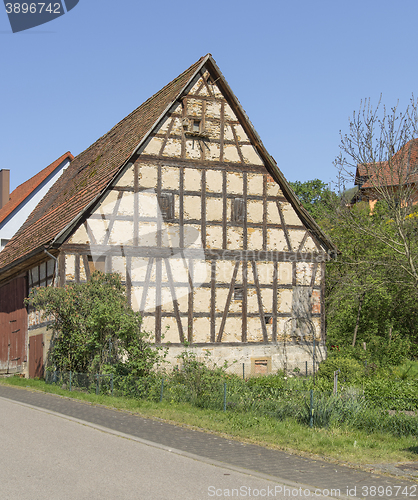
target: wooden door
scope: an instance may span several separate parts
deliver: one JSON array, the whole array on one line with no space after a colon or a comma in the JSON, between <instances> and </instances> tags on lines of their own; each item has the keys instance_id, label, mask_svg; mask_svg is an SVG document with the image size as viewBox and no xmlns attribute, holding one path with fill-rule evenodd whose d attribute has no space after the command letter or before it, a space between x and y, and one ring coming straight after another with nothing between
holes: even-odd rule
<instances>
[{"instance_id":1,"label":"wooden door","mask_svg":"<svg viewBox=\"0 0 418 500\"><path fill-rule=\"evenodd\" d=\"M44 344L43 339L43 333L35 336L30 337L29 346L29 377L32 378L38 377L40 378L44 376L43 355L43 348Z\"/></svg>"}]
</instances>

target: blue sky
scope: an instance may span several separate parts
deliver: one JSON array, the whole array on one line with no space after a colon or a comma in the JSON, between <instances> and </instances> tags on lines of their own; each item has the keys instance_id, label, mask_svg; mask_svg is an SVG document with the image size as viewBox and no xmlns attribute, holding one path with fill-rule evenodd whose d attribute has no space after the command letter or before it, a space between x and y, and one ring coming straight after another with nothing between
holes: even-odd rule
<instances>
[{"instance_id":1,"label":"blue sky","mask_svg":"<svg viewBox=\"0 0 418 500\"><path fill-rule=\"evenodd\" d=\"M383 93L383 102L391 106L399 100L401 108L407 105L418 80L418 66L416 62L418 3L414 0L368 0L344 2L336 0L260 0L256 2L231 0L202 2L119 0L81 0L73 10L56 20L28 31L13 34L4 8L0 4L0 168L10 168L12 190L68 150L77 155L153 94L202 56L210 52L246 111L264 143L289 181L319 178L329 183L336 179L336 170L332 163L339 151L339 131L348 131L348 118L359 106L361 98L370 97L375 104Z\"/></svg>"}]
</instances>

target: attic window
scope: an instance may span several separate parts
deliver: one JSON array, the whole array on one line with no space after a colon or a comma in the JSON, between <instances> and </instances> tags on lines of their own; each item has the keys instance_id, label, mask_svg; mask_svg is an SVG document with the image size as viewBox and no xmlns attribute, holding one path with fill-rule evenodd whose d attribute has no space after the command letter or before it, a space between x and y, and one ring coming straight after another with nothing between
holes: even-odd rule
<instances>
[{"instance_id":1,"label":"attic window","mask_svg":"<svg viewBox=\"0 0 418 500\"><path fill-rule=\"evenodd\" d=\"M183 127L185 130L185 134L194 138L203 139L207 139L209 136L209 132L203 129L203 121L200 119L195 117L189 118L191 119L185 118L183 121ZM186 129L185 125L189 125Z\"/></svg>"},{"instance_id":2,"label":"attic window","mask_svg":"<svg viewBox=\"0 0 418 500\"><path fill-rule=\"evenodd\" d=\"M232 208L232 216L231 218L233 222L237 222L240 223L244 222L245 216L245 208L244 199L242 198L234 198Z\"/></svg>"},{"instance_id":3,"label":"attic window","mask_svg":"<svg viewBox=\"0 0 418 500\"><path fill-rule=\"evenodd\" d=\"M174 197L173 193L161 193L159 197L159 205L161 213L163 220L167 221L175 219L174 218Z\"/></svg>"}]
</instances>

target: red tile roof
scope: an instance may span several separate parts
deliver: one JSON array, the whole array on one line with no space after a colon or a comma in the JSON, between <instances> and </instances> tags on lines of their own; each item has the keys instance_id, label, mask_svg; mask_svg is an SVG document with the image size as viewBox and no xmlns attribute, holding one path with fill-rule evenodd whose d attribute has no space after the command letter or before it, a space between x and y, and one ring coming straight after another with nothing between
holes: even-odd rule
<instances>
[{"instance_id":1,"label":"red tile roof","mask_svg":"<svg viewBox=\"0 0 418 500\"><path fill-rule=\"evenodd\" d=\"M395 153L389 161L363 164L357 166L355 185L361 185L361 189L368 188L372 188L380 186L395 186L409 184L418 182L418 139L412 139L403 146L399 151ZM362 183L360 177L364 177Z\"/></svg>"},{"instance_id":2,"label":"red tile roof","mask_svg":"<svg viewBox=\"0 0 418 500\"><path fill-rule=\"evenodd\" d=\"M73 156L69 151L28 180L17 187L10 195L9 200L0 210L0 223L4 221L27 197L31 195L40 184L50 175L51 175L60 164L67 159L73 160Z\"/></svg>"}]
</instances>

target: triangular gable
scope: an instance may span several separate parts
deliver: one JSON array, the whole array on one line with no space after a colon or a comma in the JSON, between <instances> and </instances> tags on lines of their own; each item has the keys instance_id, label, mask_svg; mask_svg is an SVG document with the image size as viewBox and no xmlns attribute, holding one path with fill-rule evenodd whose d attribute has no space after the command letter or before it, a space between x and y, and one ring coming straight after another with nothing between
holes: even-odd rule
<instances>
[{"instance_id":1,"label":"triangular gable","mask_svg":"<svg viewBox=\"0 0 418 500\"><path fill-rule=\"evenodd\" d=\"M176 99L144 138L133 155L109 187L114 186L136 160L140 154L152 157L160 156L170 158L181 158L181 135L186 127L188 131L184 158L229 163L241 163L245 169L245 165L264 165L274 180L275 192L269 192L269 195L283 195L290 203L283 206L283 221L290 225L298 225L302 223L309 231L303 246L299 248L297 243L287 250L314 251L321 249L333 256L338 250L322 231L294 194L272 157L266 151L259 137L238 100L232 91L210 54L205 57L193 76ZM226 118L223 131L213 130L213 124L204 124L202 130L194 135L192 123L184 123L181 117L183 100L187 101L188 110L195 108L196 119L201 116L200 103L192 97L209 97L224 98L227 102L223 113ZM219 118L221 105L208 101L206 115L210 111L214 118ZM224 134L225 144L223 151L219 150L213 140L219 132ZM205 132L211 139L203 146L199 145L199 138L205 139ZM105 197L105 192L90 211L98 207ZM70 233L60 235L59 242L62 243ZM274 187L270 185L269 190L273 191Z\"/></svg>"},{"instance_id":2,"label":"triangular gable","mask_svg":"<svg viewBox=\"0 0 418 500\"><path fill-rule=\"evenodd\" d=\"M225 113L230 119L223 132L228 138L223 151L210 150L207 160L239 162L246 164L264 165L290 204L282 215L287 223L293 216L301 220L325 252L334 253L336 249L299 202L272 158L267 152L252 125L210 54L192 66L142 105L75 159L9 244L9 249L0 258L0 270L10 269L27 257L43 251L44 246L59 247L100 203L108 191L130 167L140 154L152 154L165 148L172 152L177 150L174 137L177 128L185 126L180 120L167 120L167 115L179 107L184 97L214 93L224 97L227 102ZM188 124L190 133L194 134L193 125ZM188 154L192 158L196 151L190 150ZM194 138L199 140L200 131Z\"/></svg>"}]
</instances>

